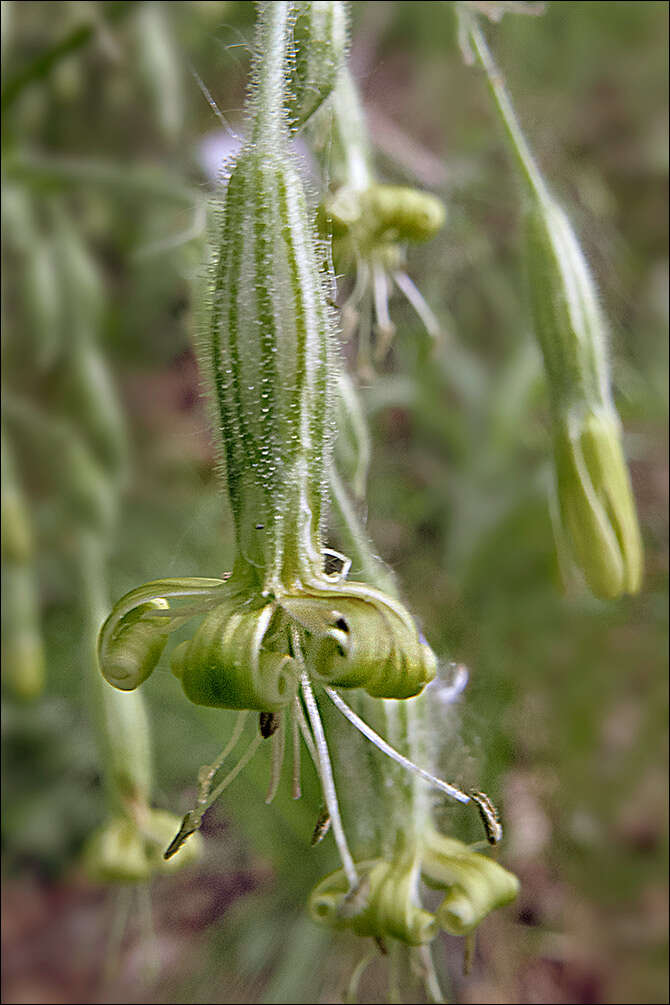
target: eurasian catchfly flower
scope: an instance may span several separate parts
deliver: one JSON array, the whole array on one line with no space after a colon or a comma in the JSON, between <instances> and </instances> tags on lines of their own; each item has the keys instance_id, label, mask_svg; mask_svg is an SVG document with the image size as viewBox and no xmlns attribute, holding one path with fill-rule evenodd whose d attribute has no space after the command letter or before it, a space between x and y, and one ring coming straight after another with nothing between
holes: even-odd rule
<instances>
[{"instance_id":1,"label":"eurasian catchfly flower","mask_svg":"<svg viewBox=\"0 0 670 1005\"><path fill-rule=\"evenodd\" d=\"M330 189L323 200L320 216L321 229L332 238L336 271L355 276L353 287L342 308L345 338L357 333L359 371L370 375L373 356L378 361L384 358L396 330L389 313L389 299L395 285L416 311L429 334L436 336L441 332L439 323L405 269L406 245L431 240L445 223L445 207L441 200L432 194L415 188L380 183L375 177L372 155L363 112L354 82L347 68L343 66L338 76L331 100L320 117L327 128L327 139L321 141L331 177ZM376 337L374 353L370 344L373 327Z\"/></svg>"},{"instance_id":2,"label":"eurasian catchfly flower","mask_svg":"<svg viewBox=\"0 0 670 1005\"><path fill-rule=\"evenodd\" d=\"M295 10L290 2L261 4L246 141L231 167L210 279L209 309L197 342L201 366L209 383L213 424L220 436L227 486L235 527L237 551L232 573L225 579L166 579L147 584L120 599L99 633L99 665L106 680L120 690L132 691L152 673L173 631L198 618L193 634L173 651L170 664L187 697L197 704L239 711L229 743L213 764L201 769L197 802L164 854L169 859L198 827L205 811L266 739L273 749L269 801L276 791L289 727L294 758L294 795L299 795L299 742L302 735L320 778L325 806L342 862L347 890L369 903L342 826L329 749L314 688L325 693L356 728L399 765L462 802L479 806L478 797L440 780L388 743L341 699L342 689L402 706L434 678L437 659L402 602L369 582L349 581L350 560L323 545L323 531L332 454L334 401L339 369L328 295L332 287L328 246L317 239L291 149L289 109L303 103L287 101L287 80L294 61L292 31ZM215 776L240 740L250 710L259 714L259 731L239 761L216 786Z\"/></svg>"}]
</instances>

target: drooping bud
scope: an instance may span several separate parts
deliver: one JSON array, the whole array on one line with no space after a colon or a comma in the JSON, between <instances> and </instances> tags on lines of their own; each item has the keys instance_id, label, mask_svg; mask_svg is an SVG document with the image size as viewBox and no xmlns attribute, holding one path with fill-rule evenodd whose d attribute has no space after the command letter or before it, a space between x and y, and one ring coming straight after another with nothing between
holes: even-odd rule
<instances>
[{"instance_id":1,"label":"drooping bud","mask_svg":"<svg viewBox=\"0 0 670 1005\"><path fill-rule=\"evenodd\" d=\"M298 131L326 101L334 89L338 74L345 60L348 38L345 4L336 0L316 2L300 2L294 5L297 9L293 32L293 61L287 87L287 107L292 130Z\"/></svg>"},{"instance_id":2,"label":"drooping bud","mask_svg":"<svg viewBox=\"0 0 670 1005\"><path fill-rule=\"evenodd\" d=\"M596 596L615 597L625 592L636 593L640 587L643 563L641 542L628 473L621 447L619 417L610 409L597 412L573 412L558 420L555 427L554 440L557 492L561 523L567 539L566 543L576 564L583 572L589 586Z\"/></svg>"},{"instance_id":3,"label":"drooping bud","mask_svg":"<svg viewBox=\"0 0 670 1005\"><path fill-rule=\"evenodd\" d=\"M553 414L555 467L561 526L557 535L559 548L565 544L595 595L610 597L639 590L642 577L642 544L629 477L624 461L618 417L611 398L606 325L599 305L597 290L581 248L567 216L551 196L523 134L501 76L494 63L481 31L472 17L461 12L510 142L524 187L527 257L530 293L535 332L543 354Z\"/></svg>"},{"instance_id":4,"label":"drooping bud","mask_svg":"<svg viewBox=\"0 0 670 1005\"><path fill-rule=\"evenodd\" d=\"M139 69L157 121L166 140L171 144L177 140L182 129L184 120L184 104L182 80L183 71L179 54L174 42L168 18L170 6L156 2L146 2L138 5L134 23L139 60Z\"/></svg>"},{"instance_id":5,"label":"drooping bud","mask_svg":"<svg viewBox=\"0 0 670 1005\"><path fill-rule=\"evenodd\" d=\"M8 562L2 566L2 602L3 620L2 643L2 680L16 697L28 700L36 697L43 691L45 675L45 658L39 620L38 590L33 568L28 563Z\"/></svg>"},{"instance_id":6,"label":"drooping bud","mask_svg":"<svg viewBox=\"0 0 670 1005\"><path fill-rule=\"evenodd\" d=\"M30 560L33 550L33 539L26 501L18 481L13 454L7 434L3 428L0 443L0 489L2 552L3 561L23 563Z\"/></svg>"}]
</instances>

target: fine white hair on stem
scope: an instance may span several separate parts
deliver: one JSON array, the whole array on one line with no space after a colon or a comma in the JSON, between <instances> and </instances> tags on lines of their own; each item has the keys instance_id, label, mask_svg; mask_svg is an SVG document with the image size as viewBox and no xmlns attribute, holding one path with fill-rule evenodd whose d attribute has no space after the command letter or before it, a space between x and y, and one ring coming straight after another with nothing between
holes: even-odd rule
<instances>
[{"instance_id":1,"label":"fine white hair on stem","mask_svg":"<svg viewBox=\"0 0 670 1005\"><path fill-rule=\"evenodd\" d=\"M373 277L373 291L377 324L384 335L388 338L395 332L395 327L391 321L388 309L389 288L385 271L380 265L376 264L372 267Z\"/></svg>"},{"instance_id":2,"label":"fine white hair on stem","mask_svg":"<svg viewBox=\"0 0 670 1005\"><path fill-rule=\"evenodd\" d=\"M230 135L241 143L243 139L237 134L219 108L211 93L198 73L191 63L189 69L205 99L216 116Z\"/></svg>"},{"instance_id":3,"label":"fine white hair on stem","mask_svg":"<svg viewBox=\"0 0 670 1005\"><path fill-rule=\"evenodd\" d=\"M385 754L409 771L415 773L433 786L444 792L459 802L467 804L472 801L469 795L456 787L438 778L415 764L396 750L380 736L345 703L338 693L328 686L324 686L325 691L335 705L342 713L359 731Z\"/></svg>"}]
</instances>

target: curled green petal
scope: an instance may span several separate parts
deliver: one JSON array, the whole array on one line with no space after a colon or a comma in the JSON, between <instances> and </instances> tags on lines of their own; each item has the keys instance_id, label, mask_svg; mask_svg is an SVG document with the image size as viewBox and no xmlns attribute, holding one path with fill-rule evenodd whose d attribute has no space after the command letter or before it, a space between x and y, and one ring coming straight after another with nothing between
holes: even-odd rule
<instances>
[{"instance_id":1,"label":"curled green petal","mask_svg":"<svg viewBox=\"0 0 670 1005\"><path fill-rule=\"evenodd\" d=\"M290 703L296 695L298 667L288 654L264 649L263 642L275 610L273 603L251 610L246 610L233 600L219 606L207 616L191 641L180 645L173 655L172 671L181 681L186 696L195 704L225 708L276 711Z\"/></svg>"},{"instance_id":2,"label":"curled green petal","mask_svg":"<svg viewBox=\"0 0 670 1005\"><path fill-rule=\"evenodd\" d=\"M151 612L167 611L169 606L165 598L158 598L135 608L121 620L117 627L113 640L106 648L104 662L100 664L103 675L108 682L120 690L129 691L133 690L145 681L155 669L165 647L171 630L169 620L164 617L151 617Z\"/></svg>"},{"instance_id":3,"label":"curled green petal","mask_svg":"<svg viewBox=\"0 0 670 1005\"><path fill-rule=\"evenodd\" d=\"M218 600L226 581L214 579L182 578L155 581L129 592L117 603L102 627L98 641L98 661L102 674L109 683L122 690L134 690L153 672L167 642L170 632L186 618L206 611ZM189 609L173 608L170 601L193 599L196 606Z\"/></svg>"},{"instance_id":4,"label":"curled green petal","mask_svg":"<svg viewBox=\"0 0 670 1005\"><path fill-rule=\"evenodd\" d=\"M309 908L314 921L339 929L351 928L358 936L391 937L410 945L420 945L431 941L437 931L435 917L416 904L419 869L412 855L389 861L378 859L357 864L357 870L361 878L358 890L350 891L345 873L342 869L325 878L310 895Z\"/></svg>"},{"instance_id":5,"label":"curled green petal","mask_svg":"<svg viewBox=\"0 0 670 1005\"><path fill-rule=\"evenodd\" d=\"M323 597L283 598L281 603L309 633L306 649L306 656L311 669L318 678L337 687L363 688L373 697L402 699L417 695L435 675L436 659L430 647L422 641L408 612L396 601L380 592L356 583L346 583L340 590L326 591Z\"/></svg>"},{"instance_id":6,"label":"curled green petal","mask_svg":"<svg viewBox=\"0 0 670 1005\"><path fill-rule=\"evenodd\" d=\"M492 910L514 901L520 887L517 878L493 860L481 854L474 852L466 845L456 840L432 832L428 837L422 860L422 874L429 885L446 890L446 895L437 912L437 921L440 927L452 935L465 935L472 931Z\"/></svg>"}]
</instances>

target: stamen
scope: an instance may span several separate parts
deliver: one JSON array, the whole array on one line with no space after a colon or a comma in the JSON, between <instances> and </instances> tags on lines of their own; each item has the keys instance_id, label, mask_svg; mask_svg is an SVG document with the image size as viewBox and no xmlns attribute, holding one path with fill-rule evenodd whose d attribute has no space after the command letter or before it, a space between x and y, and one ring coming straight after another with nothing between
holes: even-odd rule
<instances>
[{"instance_id":1,"label":"stamen","mask_svg":"<svg viewBox=\"0 0 670 1005\"><path fill-rule=\"evenodd\" d=\"M444 1005L446 1000L440 987L431 951L430 945L420 945L418 949L423 971L422 977L427 996L430 1002L436 1005Z\"/></svg>"},{"instance_id":2,"label":"stamen","mask_svg":"<svg viewBox=\"0 0 670 1005\"><path fill-rule=\"evenodd\" d=\"M325 691L336 706L357 729L379 749L406 769L418 775L435 787L446 793L459 802L466 804L472 801L471 796L454 786L438 778L415 764L388 744L344 702L337 692L328 686L324 686Z\"/></svg>"},{"instance_id":3,"label":"stamen","mask_svg":"<svg viewBox=\"0 0 670 1005\"><path fill-rule=\"evenodd\" d=\"M310 757L314 764L317 774L319 773L319 763L318 756L312 735L303 713L299 698L295 698L295 713L300 732L307 747Z\"/></svg>"},{"instance_id":4,"label":"stamen","mask_svg":"<svg viewBox=\"0 0 670 1005\"><path fill-rule=\"evenodd\" d=\"M439 322L421 293L407 274L401 271L395 271L392 276L399 289L404 295L422 322L426 330L431 337L438 338L443 332Z\"/></svg>"},{"instance_id":5,"label":"stamen","mask_svg":"<svg viewBox=\"0 0 670 1005\"><path fill-rule=\"evenodd\" d=\"M488 843L492 845L498 844L502 839L503 835L503 831L498 812L496 808L486 793L475 790L471 790L470 795L472 800L477 806L486 834Z\"/></svg>"},{"instance_id":6,"label":"stamen","mask_svg":"<svg viewBox=\"0 0 670 1005\"><path fill-rule=\"evenodd\" d=\"M285 747L285 718L281 716L278 722L278 728L275 732L272 739L271 768L270 781L268 791L265 800L265 804L270 804L273 800L276 794L280 780L284 757Z\"/></svg>"},{"instance_id":7,"label":"stamen","mask_svg":"<svg viewBox=\"0 0 670 1005\"><path fill-rule=\"evenodd\" d=\"M328 749L318 708L307 672L303 670L300 677L302 690L317 749L319 770L324 799L330 814L333 833L347 879L352 890L358 888L359 880L353 858L349 850L341 819ZM300 652L300 644L297 630L293 626L291 630L293 644L294 656Z\"/></svg>"},{"instance_id":8,"label":"stamen","mask_svg":"<svg viewBox=\"0 0 670 1005\"><path fill-rule=\"evenodd\" d=\"M175 837L163 854L163 858L167 860L177 853L189 836L199 830L204 814L232 782L251 759L263 741L260 735L256 734L250 745L237 763L207 798L203 801L199 797L197 806L184 816L180 829ZM203 777L203 789L206 781ZM211 777L208 783L211 784Z\"/></svg>"},{"instance_id":9,"label":"stamen","mask_svg":"<svg viewBox=\"0 0 670 1005\"><path fill-rule=\"evenodd\" d=\"M375 312L379 338L375 356L379 360L383 360L387 352L396 329L390 318L388 309L389 287L385 271L380 265L376 264L373 267L373 291L375 307Z\"/></svg>"},{"instance_id":10,"label":"stamen","mask_svg":"<svg viewBox=\"0 0 670 1005\"><path fill-rule=\"evenodd\" d=\"M248 714L245 710L238 713L230 739L216 759L212 764L203 766L198 772L198 805L205 803L210 789L213 777L236 746L242 734Z\"/></svg>"},{"instance_id":11,"label":"stamen","mask_svg":"<svg viewBox=\"0 0 670 1005\"><path fill-rule=\"evenodd\" d=\"M343 312L348 310L354 312L363 298L368 287L369 283L369 272L368 265L358 256L355 283L351 293L343 305L342 310Z\"/></svg>"},{"instance_id":12,"label":"stamen","mask_svg":"<svg viewBox=\"0 0 670 1005\"><path fill-rule=\"evenodd\" d=\"M363 956L354 969L348 986L345 1000L348 1005L355 1005L358 1001L358 990L361 979L365 971L368 967L377 957L377 952L374 950L370 950Z\"/></svg>"},{"instance_id":13,"label":"stamen","mask_svg":"<svg viewBox=\"0 0 670 1005\"><path fill-rule=\"evenodd\" d=\"M295 712L291 716L291 720L290 725L292 737L292 797L295 801L301 797L301 788L300 777L301 759L300 736L298 721ZM296 697L296 701L299 706L299 701Z\"/></svg>"},{"instance_id":14,"label":"stamen","mask_svg":"<svg viewBox=\"0 0 670 1005\"><path fill-rule=\"evenodd\" d=\"M327 834L330 828L331 821L329 811L322 807L318 817L316 823L311 840L311 845L315 846L320 843Z\"/></svg>"}]
</instances>

